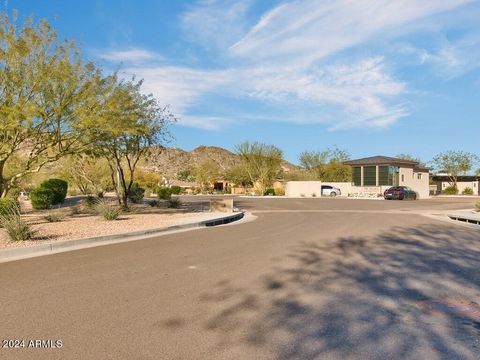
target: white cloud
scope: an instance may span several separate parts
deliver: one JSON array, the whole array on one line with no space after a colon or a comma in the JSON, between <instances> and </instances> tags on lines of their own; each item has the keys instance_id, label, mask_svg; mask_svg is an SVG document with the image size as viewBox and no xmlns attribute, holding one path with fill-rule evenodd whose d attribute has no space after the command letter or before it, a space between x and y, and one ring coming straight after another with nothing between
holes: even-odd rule
<instances>
[{"instance_id":1,"label":"white cloud","mask_svg":"<svg viewBox=\"0 0 480 360\"><path fill-rule=\"evenodd\" d=\"M251 99L276 107L278 114L305 114L301 109L308 108L310 112L302 119L284 115L285 121L304 122L325 122L332 130L359 127L388 127L409 114L408 104L403 97L409 92L408 84L395 78L385 58L364 53L363 58L335 59L333 55L378 37L396 37L401 27L403 36L410 23L412 31L418 31L428 16L452 9L470 1L468 0L440 0L432 1L410 0L384 1L351 0L317 1L297 0L284 2L267 13L248 31L246 16L251 0L225 2L217 0L202 0L181 16L181 26L189 38L216 52L224 62L224 69L210 70L173 66L155 66L156 54L138 49L112 52L103 58L117 62L122 57L132 62L127 71L145 79L144 90L153 93L161 103L170 104L173 112L179 116L181 124L209 129L218 129L232 121L224 114L216 113L214 104L201 116L197 110L212 94L237 99L240 107L243 99ZM468 45L463 48L444 47L437 55L423 49L420 53L424 62L443 63L452 69L461 67ZM334 117L314 116L328 111L332 109L343 116ZM234 118L239 110L233 108L231 113Z\"/></svg>"},{"instance_id":2,"label":"white cloud","mask_svg":"<svg viewBox=\"0 0 480 360\"><path fill-rule=\"evenodd\" d=\"M471 0L438 0L434 1L400 0L393 1L377 0L346 0L324 1L298 0L288 2L278 6L266 14L248 34L230 48L231 52L235 55L247 58L275 60L279 58L289 61L295 59L307 62L321 59L344 49L360 44L374 36L382 36L388 31L422 18L440 12L445 11L469 2Z\"/></svg>"},{"instance_id":3,"label":"white cloud","mask_svg":"<svg viewBox=\"0 0 480 360\"><path fill-rule=\"evenodd\" d=\"M153 52L144 49L136 48L132 48L124 50L113 50L99 53L97 56L102 59L113 62L121 62L132 63L143 62L161 59L161 56Z\"/></svg>"},{"instance_id":4,"label":"white cloud","mask_svg":"<svg viewBox=\"0 0 480 360\"><path fill-rule=\"evenodd\" d=\"M240 39L247 32L246 13L252 0L235 0L226 2L221 0L200 0L186 12L181 16L181 26L187 37L208 48L222 48L227 47Z\"/></svg>"}]
</instances>

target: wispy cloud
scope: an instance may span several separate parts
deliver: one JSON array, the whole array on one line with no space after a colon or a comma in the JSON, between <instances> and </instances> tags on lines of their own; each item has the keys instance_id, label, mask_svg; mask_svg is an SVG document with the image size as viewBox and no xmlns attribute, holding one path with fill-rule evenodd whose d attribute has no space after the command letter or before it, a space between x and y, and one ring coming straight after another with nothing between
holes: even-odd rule
<instances>
[{"instance_id":1,"label":"wispy cloud","mask_svg":"<svg viewBox=\"0 0 480 360\"><path fill-rule=\"evenodd\" d=\"M101 59L113 62L135 63L142 62L146 62L156 60L160 60L162 57L158 54L145 49L137 48L129 48L131 49L117 50L113 50L102 52L98 52L97 55Z\"/></svg>"},{"instance_id":2,"label":"wispy cloud","mask_svg":"<svg viewBox=\"0 0 480 360\"><path fill-rule=\"evenodd\" d=\"M298 0L285 3L276 7L263 16L261 20L251 30L248 34L230 48L233 54L247 58L262 59L274 59L311 61L318 60L342 50L359 44L375 36L381 36L390 31L395 32L396 27L442 11L448 10L471 1L468 0L443 0L429 1L407 0L388 1L380 0L347 0L325 1Z\"/></svg>"},{"instance_id":3,"label":"wispy cloud","mask_svg":"<svg viewBox=\"0 0 480 360\"><path fill-rule=\"evenodd\" d=\"M181 28L189 39L213 51L222 61L222 69L208 69L157 65L158 56L148 51L136 49L106 53L103 58L112 61L130 61L131 65L125 70L145 79L144 90L153 93L162 103L170 104L173 111L180 116L180 124L214 130L232 122L225 113L217 113L214 104L199 112L197 108L214 95L239 101L231 110L232 119L242 108L242 101L252 100L268 104L284 121L325 123L333 130L360 127L386 128L409 114L408 97L410 90L408 84L394 76L394 71L385 56L363 52L356 56L340 58L337 54L379 38L390 39L405 35L407 25L413 25L410 31L419 31L428 17L466 4L471 0L441 0L431 1L409 0L388 1L378 0L347 0L325 1L292 0L283 2L266 13L248 28L247 13L253 0L224 2L217 0L200 0L181 16ZM444 47L435 53L430 50L419 51L423 61L454 70L464 68L464 58L471 47L479 44L478 39ZM317 116L326 112L332 112L340 116ZM299 116L280 116L297 112Z\"/></svg>"},{"instance_id":4,"label":"wispy cloud","mask_svg":"<svg viewBox=\"0 0 480 360\"><path fill-rule=\"evenodd\" d=\"M233 0L228 2L220 0L201 0L191 7L181 17L181 25L188 38L207 48L223 48L231 45L242 37L247 31L246 13L251 3L251 0Z\"/></svg>"}]
</instances>

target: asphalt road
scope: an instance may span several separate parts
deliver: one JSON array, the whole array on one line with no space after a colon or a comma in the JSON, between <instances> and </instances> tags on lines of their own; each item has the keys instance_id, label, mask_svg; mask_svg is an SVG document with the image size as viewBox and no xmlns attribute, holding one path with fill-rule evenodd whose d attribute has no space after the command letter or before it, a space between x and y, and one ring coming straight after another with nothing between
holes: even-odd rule
<instances>
[{"instance_id":1,"label":"asphalt road","mask_svg":"<svg viewBox=\"0 0 480 360\"><path fill-rule=\"evenodd\" d=\"M437 212L472 207L471 200L443 199L412 201L382 201L327 199L250 199L236 198L237 205L257 215L256 221L186 232L139 241L99 247L0 264L0 340L27 340L62 340L62 347L54 349L36 348L0 349L0 359L480 359L480 230L439 221L422 216L427 211Z\"/></svg>"}]
</instances>

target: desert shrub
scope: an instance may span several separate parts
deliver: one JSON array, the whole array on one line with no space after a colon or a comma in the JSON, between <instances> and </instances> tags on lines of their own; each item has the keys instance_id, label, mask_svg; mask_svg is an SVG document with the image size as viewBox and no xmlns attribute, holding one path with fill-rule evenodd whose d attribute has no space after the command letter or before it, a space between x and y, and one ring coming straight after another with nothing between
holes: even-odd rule
<instances>
[{"instance_id":1,"label":"desert shrub","mask_svg":"<svg viewBox=\"0 0 480 360\"><path fill-rule=\"evenodd\" d=\"M50 208L53 203L55 195L51 189L42 187L38 187L33 189L30 193L30 197L32 206L35 210L41 210Z\"/></svg>"},{"instance_id":2,"label":"desert shrub","mask_svg":"<svg viewBox=\"0 0 480 360\"><path fill-rule=\"evenodd\" d=\"M139 203L144 197L145 189L144 189L137 183L133 183L130 190L128 194L128 198L134 203Z\"/></svg>"},{"instance_id":3,"label":"desert shrub","mask_svg":"<svg viewBox=\"0 0 480 360\"><path fill-rule=\"evenodd\" d=\"M85 200L85 205L89 208L93 208L98 204L99 200L99 199L93 196L90 195L89 194Z\"/></svg>"},{"instance_id":4,"label":"desert shrub","mask_svg":"<svg viewBox=\"0 0 480 360\"><path fill-rule=\"evenodd\" d=\"M171 198L173 199L169 199L168 203L168 207L171 208L178 208L182 205L181 204L180 200L176 198Z\"/></svg>"},{"instance_id":5,"label":"desert shrub","mask_svg":"<svg viewBox=\"0 0 480 360\"><path fill-rule=\"evenodd\" d=\"M146 203L150 206L153 207L158 207L160 203L159 202L158 200L150 200Z\"/></svg>"},{"instance_id":6,"label":"desert shrub","mask_svg":"<svg viewBox=\"0 0 480 360\"><path fill-rule=\"evenodd\" d=\"M167 200L172 198L171 197L172 193L171 188L167 187L158 187L156 190L157 195L159 199Z\"/></svg>"},{"instance_id":7,"label":"desert shrub","mask_svg":"<svg viewBox=\"0 0 480 360\"><path fill-rule=\"evenodd\" d=\"M76 196L80 194L80 192L76 189L69 189L68 191L68 195L71 196Z\"/></svg>"},{"instance_id":8,"label":"desert shrub","mask_svg":"<svg viewBox=\"0 0 480 360\"><path fill-rule=\"evenodd\" d=\"M458 190L457 187L453 186L449 186L444 189L443 193L447 195L454 195L458 194Z\"/></svg>"},{"instance_id":9,"label":"desert shrub","mask_svg":"<svg viewBox=\"0 0 480 360\"><path fill-rule=\"evenodd\" d=\"M44 181L40 184L40 188L49 189L53 192L54 196L53 199L52 204L55 205L63 203L67 195L68 189L68 183L61 179L57 179L53 178Z\"/></svg>"},{"instance_id":10,"label":"desert shrub","mask_svg":"<svg viewBox=\"0 0 480 360\"><path fill-rule=\"evenodd\" d=\"M181 193L182 189L180 186L172 186L170 187L171 191L171 194L175 195L179 195Z\"/></svg>"},{"instance_id":11,"label":"desert shrub","mask_svg":"<svg viewBox=\"0 0 480 360\"><path fill-rule=\"evenodd\" d=\"M268 188L264 193L264 195L273 195L271 196L275 195L275 190L272 188Z\"/></svg>"},{"instance_id":12,"label":"desert shrub","mask_svg":"<svg viewBox=\"0 0 480 360\"><path fill-rule=\"evenodd\" d=\"M473 195L473 189L469 187L466 187L462 192L463 195Z\"/></svg>"},{"instance_id":13,"label":"desert shrub","mask_svg":"<svg viewBox=\"0 0 480 360\"><path fill-rule=\"evenodd\" d=\"M72 206L70 210L71 211L71 215L77 215L81 213L80 208L77 206Z\"/></svg>"},{"instance_id":14,"label":"desert shrub","mask_svg":"<svg viewBox=\"0 0 480 360\"><path fill-rule=\"evenodd\" d=\"M0 198L0 215L9 214L12 210L17 209L19 210L19 204L17 200L12 198Z\"/></svg>"},{"instance_id":15,"label":"desert shrub","mask_svg":"<svg viewBox=\"0 0 480 360\"><path fill-rule=\"evenodd\" d=\"M311 196L313 197L317 197L316 193L312 193Z\"/></svg>"},{"instance_id":16,"label":"desert shrub","mask_svg":"<svg viewBox=\"0 0 480 360\"><path fill-rule=\"evenodd\" d=\"M300 197L305 197L305 194L301 193L303 194L300 194Z\"/></svg>"},{"instance_id":17,"label":"desert shrub","mask_svg":"<svg viewBox=\"0 0 480 360\"><path fill-rule=\"evenodd\" d=\"M51 212L44 216L44 219L48 222L60 222L63 218L60 214L52 212Z\"/></svg>"},{"instance_id":18,"label":"desert shrub","mask_svg":"<svg viewBox=\"0 0 480 360\"><path fill-rule=\"evenodd\" d=\"M98 214L98 215L102 216L105 220L115 220L119 217L120 213L120 209L117 207L112 205L108 202L104 200L98 200L95 208Z\"/></svg>"},{"instance_id":19,"label":"desert shrub","mask_svg":"<svg viewBox=\"0 0 480 360\"><path fill-rule=\"evenodd\" d=\"M97 197L100 198L104 198L104 192L103 191L99 191L98 193L97 191Z\"/></svg>"},{"instance_id":20,"label":"desert shrub","mask_svg":"<svg viewBox=\"0 0 480 360\"><path fill-rule=\"evenodd\" d=\"M478 212L480 212L480 201L477 201L475 205L475 210Z\"/></svg>"},{"instance_id":21,"label":"desert shrub","mask_svg":"<svg viewBox=\"0 0 480 360\"><path fill-rule=\"evenodd\" d=\"M284 196L285 194L285 189L283 188L275 188L275 195L278 196Z\"/></svg>"},{"instance_id":22,"label":"desert shrub","mask_svg":"<svg viewBox=\"0 0 480 360\"><path fill-rule=\"evenodd\" d=\"M33 235L33 232L29 224L24 221L21 217L19 207L12 206L4 213L0 214L0 227L4 228L9 236L13 241L22 241L30 239Z\"/></svg>"}]
</instances>

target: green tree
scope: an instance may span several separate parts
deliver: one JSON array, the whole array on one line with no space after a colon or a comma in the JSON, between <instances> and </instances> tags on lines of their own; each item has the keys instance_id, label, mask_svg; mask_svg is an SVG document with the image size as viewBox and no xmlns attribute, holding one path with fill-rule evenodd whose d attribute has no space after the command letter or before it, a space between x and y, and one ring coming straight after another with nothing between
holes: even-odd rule
<instances>
[{"instance_id":1,"label":"green tree","mask_svg":"<svg viewBox=\"0 0 480 360\"><path fill-rule=\"evenodd\" d=\"M86 154L79 154L77 155L72 155L59 160L56 172L60 177L65 179L71 184L79 190L82 194L86 195L94 193L98 193L114 189L111 181L110 170L106 160L107 159L91 157Z\"/></svg>"},{"instance_id":2,"label":"green tree","mask_svg":"<svg viewBox=\"0 0 480 360\"><path fill-rule=\"evenodd\" d=\"M300 166L309 171L314 171L322 166L328 162L329 156L330 154L328 150L324 151L305 151L300 154L299 158Z\"/></svg>"},{"instance_id":3,"label":"green tree","mask_svg":"<svg viewBox=\"0 0 480 360\"><path fill-rule=\"evenodd\" d=\"M225 178L230 182L245 189L245 191L248 186L253 186L253 184L245 168L242 164L238 164L228 169L226 172Z\"/></svg>"},{"instance_id":4,"label":"green tree","mask_svg":"<svg viewBox=\"0 0 480 360\"><path fill-rule=\"evenodd\" d=\"M161 145L169 136L167 125L176 120L167 107L161 109L153 95L145 95L140 92L142 81L120 81L115 73L103 83L101 95L103 99L102 109L98 114L98 126L90 132L93 153L106 159L110 168L113 183L121 188L119 199L124 208L128 208L128 195L134 182L136 169L140 159L148 155L152 147Z\"/></svg>"},{"instance_id":5,"label":"green tree","mask_svg":"<svg viewBox=\"0 0 480 360\"><path fill-rule=\"evenodd\" d=\"M283 158L283 153L281 149L273 145L256 142L245 142L236 146L236 152L240 157L242 165L252 184L258 187L259 194L263 195L268 187L270 187L281 169L281 165Z\"/></svg>"},{"instance_id":6,"label":"green tree","mask_svg":"<svg viewBox=\"0 0 480 360\"><path fill-rule=\"evenodd\" d=\"M84 116L89 113L93 104L97 102L95 87L100 75L99 71L91 64L83 62L78 50L72 42L58 40L56 33L45 20L35 25L29 18L20 27L6 15L2 14L0 18L0 196L3 197L23 179L31 174L39 172L46 164L54 162L66 155L80 152L84 145L83 140L86 128L83 120Z\"/></svg>"},{"instance_id":7,"label":"green tree","mask_svg":"<svg viewBox=\"0 0 480 360\"><path fill-rule=\"evenodd\" d=\"M194 170L194 174L196 181L200 186L202 194L205 190L210 188L220 175L220 169L218 164L214 161L210 159L206 159L199 164Z\"/></svg>"},{"instance_id":8,"label":"green tree","mask_svg":"<svg viewBox=\"0 0 480 360\"><path fill-rule=\"evenodd\" d=\"M310 173L310 178L325 181L338 182L351 181L351 167L343 164L343 162L349 160L350 156L348 152L335 146L332 148L328 148L323 151L305 151L300 154L299 158L299 162L306 172Z\"/></svg>"},{"instance_id":9,"label":"green tree","mask_svg":"<svg viewBox=\"0 0 480 360\"><path fill-rule=\"evenodd\" d=\"M452 150L437 154L432 160L432 163L437 170L446 172L447 176L449 179L449 183L453 188L458 189L457 185L458 177L465 174L472 169L478 159L476 155L468 152L458 151L452 151Z\"/></svg>"}]
</instances>

